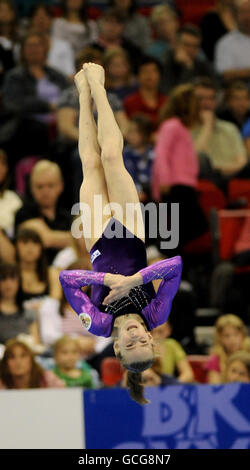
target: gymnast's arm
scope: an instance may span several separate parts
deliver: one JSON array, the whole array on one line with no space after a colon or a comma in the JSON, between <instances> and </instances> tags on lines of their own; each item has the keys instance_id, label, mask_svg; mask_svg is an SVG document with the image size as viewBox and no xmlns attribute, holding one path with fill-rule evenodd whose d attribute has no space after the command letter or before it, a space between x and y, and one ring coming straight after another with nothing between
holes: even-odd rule
<instances>
[{"instance_id":1,"label":"gymnast's arm","mask_svg":"<svg viewBox=\"0 0 250 470\"><path fill-rule=\"evenodd\" d=\"M87 295L80 288L87 285L104 284L104 279L105 273L103 273L85 270L64 270L60 272L59 278L67 300L71 306L81 318L86 329L96 336L110 337L111 333L112 316L100 311L91 301Z\"/></svg>"},{"instance_id":2,"label":"gymnast's arm","mask_svg":"<svg viewBox=\"0 0 250 470\"><path fill-rule=\"evenodd\" d=\"M150 282L155 279L162 279L155 298L144 308L142 312L149 324L150 330L155 328L163 323L167 320L171 310L172 302L178 289L180 283L182 268L182 261L180 256L177 256L160 261L141 270L136 274L141 276L143 284Z\"/></svg>"}]
</instances>

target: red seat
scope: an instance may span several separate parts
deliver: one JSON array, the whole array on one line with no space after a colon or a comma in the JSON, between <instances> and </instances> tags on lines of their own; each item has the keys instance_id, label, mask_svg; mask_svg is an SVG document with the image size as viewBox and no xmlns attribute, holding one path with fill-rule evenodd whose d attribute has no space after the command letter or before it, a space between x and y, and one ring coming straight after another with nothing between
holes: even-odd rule
<instances>
[{"instance_id":1,"label":"red seat","mask_svg":"<svg viewBox=\"0 0 250 470\"><path fill-rule=\"evenodd\" d=\"M189 363L192 368L194 375L195 381L201 383L207 383L207 372L205 368L205 365L207 361L209 356L199 355L190 355L186 357Z\"/></svg>"},{"instance_id":2,"label":"red seat","mask_svg":"<svg viewBox=\"0 0 250 470\"><path fill-rule=\"evenodd\" d=\"M118 359L114 357L107 357L102 360L100 370L101 380L105 386L113 386L115 385L122 380L123 375L124 371L120 363L119 359Z\"/></svg>"},{"instance_id":3,"label":"red seat","mask_svg":"<svg viewBox=\"0 0 250 470\"><path fill-rule=\"evenodd\" d=\"M199 194L199 201L202 209L207 218L208 222L210 219L210 215L211 209L222 209L226 207L227 201L225 196L223 192L216 186L208 180L198 180L197 190Z\"/></svg>"},{"instance_id":4,"label":"red seat","mask_svg":"<svg viewBox=\"0 0 250 470\"><path fill-rule=\"evenodd\" d=\"M247 201L247 207L249 207L250 209L250 179L233 179L229 181L228 190L228 192L229 202L242 198L246 199Z\"/></svg>"},{"instance_id":5,"label":"red seat","mask_svg":"<svg viewBox=\"0 0 250 470\"><path fill-rule=\"evenodd\" d=\"M219 260L225 261L231 259L234 254L234 250L235 244L238 238L242 228L245 218L250 216L250 209L241 209L239 210L221 210L217 212L217 226L216 230L217 236L217 249ZM250 266L246 266L235 269L237 273L247 272L250 271Z\"/></svg>"}]
</instances>

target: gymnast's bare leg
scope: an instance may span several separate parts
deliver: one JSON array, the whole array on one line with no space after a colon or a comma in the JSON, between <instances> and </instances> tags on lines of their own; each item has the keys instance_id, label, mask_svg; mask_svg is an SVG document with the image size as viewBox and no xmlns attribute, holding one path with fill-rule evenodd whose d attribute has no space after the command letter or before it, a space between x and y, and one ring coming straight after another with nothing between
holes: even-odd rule
<instances>
[{"instance_id":1,"label":"gymnast's bare leg","mask_svg":"<svg viewBox=\"0 0 250 470\"><path fill-rule=\"evenodd\" d=\"M104 69L99 65L91 63L84 63L83 68L98 112L97 139L101 152L101 161L104 172L109 202L112 209L112 203L119 204L122 209L123 215L121 222L133 233L144 241L144 225L137 192L134 182L124 166L122 153L123 147L123 138L108 101L104 85ZM126 215L126 207L127 203L138 204L139 212L133 211ZM115 216L119 221L119 214L115 212Z\"/></svg>"},{"instance_id":2,"label":"gymnast's bare leg","mask_svg":"<svg viewBox=\"0 0 250 470\"><path fill-rule=\"evenodd\" d=\"M104 170L102 165L100 148L98 142L96 125L93 117L91 96L90 89L83 70L82 70L75 75L75 82L79 92L80 109L79 124L79 152L82 164L84 178L80 190L80 203L87 204L91 212L91 221L89 221L87 210L82 212L82 218L83 226L88 227L91 222L91 228L90 237L85 237L86 248L89 252L93 245L102 234L105 225L111 217L111 212L109 215L99 214L102 218L102 226L99 235L94 228L94 219L95 215L94 206L94 196L98 195L102 195L102 208L109 206L109 202Z\"/></svg>"}]
</instances>

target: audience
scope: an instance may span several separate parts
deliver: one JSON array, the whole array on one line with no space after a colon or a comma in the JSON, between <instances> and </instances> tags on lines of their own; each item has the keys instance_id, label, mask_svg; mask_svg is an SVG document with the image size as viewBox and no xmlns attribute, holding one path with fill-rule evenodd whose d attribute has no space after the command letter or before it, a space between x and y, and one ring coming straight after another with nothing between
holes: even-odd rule
<instances>
[{"instance_id":1,"label":"audience","mask_svg":"<svg viewBox=\"0 0 250 470\"><path fill-rule=\"evenodd\" d=\"M125 140L124 162L136 184L141 202L180 202L180 241L176 251L184 260L183 279L172 308L172 339L169 325L163 325L154 331L163 358L142 374L143 385L161 385L194 381L194 375L186 356L200 351L195 339L195 326L204 322L197 314L199 308L217 308L220 316L216 324L216 337L207 366L209 383L249 382L249 340L245 326L239 317L221 314L236 305L248 328L250 324L248 293L241 296L245 307L243 316L238 300L249 281L249 219L247 215L234 247L232 259L216 266L214 272L211 267L211 252L195 252L189 255L187 244L190 240L199 251L200 235L208 235L207 221L200 207L199 179L209 179L227 193L232 178L250 179L250 151L249 64L250 0L217 0L213 10L206 9L199 28L182 20L182 4L168 1L148 9L149 16L143 15L135 0L108 0L92 21L93 11L84 0L65 0L61 2L14 2L21 14L18 18L11 0L0 0L0 289L0 350L6 350L0 369L0 388L18 388L79 386L92 388L99 385L93 370L84 360L98 371L103 358L114 355L112 340L104 338L97 338L87 332L62 294L57 273L62 269L92 269L83 238L74 238L72 228L79 236L82 228L77 216L73 219L70 215L72 204L79 202L79 189L82 179L78 148L79 97L72 80L76 70L80 70L84 61L104 64L109 101ZM23 338L39 356L38 362L52 361L52 348L55 341L56 375L39 367ZM14 180L21 168L27 170L26 192L21 200L19 180ZM239 267L244 269L244 282L234 274ZM158 254L159 240L155 240L150 248ZM175 250L161 250L165 256L174 256ZM38 161L32 169L31 160ZM154 281L156 290L160 281Z\"/></svg>"},{"instance_id":2,"label":"audience","mask_svg":"<svg viewBox=\"0 0 250 470\"><path fill-rule=\"evenodd\" d=\"M65 387L64 382L59 379L52 371L45 370L37 363L31 350L26 343L16 339L12 339L6 344L6 348L0 365L0 389L13 389L48 388L61 388Z\"/></svg>"},{"instance_id":3,"label":"audience","mask_svg":"<svg viewBox=\"0 0 250 470\"><path fill-rule=\"evenodd\" d=\"M225 81L236 80L245 80L249 85L250 75L250 57L249 53L250 41L250 0L235 0L237 28L223 36L216 44L215 55L215 67L218 73L221 74Z\"/></svg>"},{"instance_id":4,"label":"audience","mask_svg":"<svg viewBox=\"0 0 250 470\"><path fill-rule=\"evenodd\" d=\"M238 352L231 354L228 360L226 365L225 376L224 378L226 383L238 382L245 383L250 383L250 352L244 351L238 351Z\"/></svg>"},{"instance_id":5,"label":"audience","mask_svg":"<svg viewBox=\"0 0 250 470\"><path fill-rule=\"evenodd\" d=\"M87 17L86 0L62 0L63 16L54 20L52 30L52 34L55 38L63 40L69 43L73 50L75 56L83 48L96 41L98 33L96 23Z\"/></svg>"},{"instance_id":6,"label":"audience","mask_svg":"<svg viewBox=\"0 0 250 470\"><path fill-rule=\"evenodd\" d=\"M189 241L196 238L207 230L207 224L199 204L196 189L198 178L199 167L198 158L192 141L191 128L197 121L198 103L193 85L186 84L176 87L172 92L169 98L163 117L163 122L159 130L156 141L155 152L155 157L153 165L152 188L154 200L162 202L179 203L179 242L178 251L182 250L184 245Z\"/></svg>"},{"instance_id":7,"label":"audience","mask_svg":"<svg viewBox=\"0 0 250 470\"><path fill-rule=\"evenodd\" d=\"M143 56L143 54L139 47L138 47L125 37L124 34L125 22L126 20L122 11L116 8L109 8L111 9L105 10L98 23L99 27L99 35L96 41L92 41L92 46L98 48L101 52L105 52L107 49L115 47L122 47L127 53L129 58L132 65L133 72L136 72L138 66Z\"/></svg>"},{"instance_id":8,"label":"audience","mask_svg":"<svg viewBox=\"0 0 250 470\"><path fill-rule=\"evenodd\" d=\"M71 224L71 217L70 213L60 207L59 198L63 190L63 181L61 172L59 166L52 162L45 160L40 160L33 168L30 177L30 183L32 200L24 203L22 208L17 211L15 219L15 229L17 233L17 227L23 228L27 228L38 231L46 250L49 266L55 257L59 250L67 246L71 241L71 236L70 232Z\"/></svg>"},{"instance_id":9,"label":"audience","mask_svg":"<svg viewBox=\"0 0 250 470\"><path fill-rule=\"evenodd\" d=\"M242 134L244 126L248 119L250 119L250 111L249 90L247 86L244 82L240 81L233 81L228 87L225 92L224 101L221 106L216 113L219 118L223 120L228 121L236 125Z\"/></svg>"},{"instance_id":10,"label":"audience","mask_svg":"<svg viewBox=\"0 0 250 470\"><path fill-rule=\"evenodd\" d=\"M225 372L227 359L234 353L241 350L250 351L250 338L247 337L247 332L246 327L242 320L238 316L231 314L219 316L216 322L215 327L214 344L211 350L211 355L206 365L206 368L208 372L208 381L212 384L218 384L223 382L223 376Z\"/></svg>"},{"instance_id":11,"label":"audience","mask_svg":"<svg viewBox=\"0 0 250 470\"><path fill-rule=\"evenodd\" d=\"M129 59L125 51L120 47L108 49L104 55L103 59L103 63L105 71L105 86L108 92L114 94L122 101L129 95L136 91L137 85L135 79L131 73L131 68Z\"/></svg>"},{"instance_id":12,"label":"audience","mask_svg":"<svg viewBox=\"0 0 250 470\"><path fill-rule=\"evenodd\" d=\"M68 336L62 336L54 345L54 354L55 366L53 370L57 377L64 382L67 387L73 387L75 386L87 388L94 388L94 382L91 373L91 368L86 362L82 360L79 368L77 364L80 358L80 350L79 345L76 339Z\"/></svg>"},{"instance_id":13,"label":"audience","mask_svg":"<svg viewBox=\"0 0 250 470\"><path fill-rule=\"evenodd\" d=\"M20 334L25 334L31 336L34 344L39 344L40 340L37 320L36 319L36 315L34 311L25 309L22 304L21 287L21 279L18 265L5 263L0 265L0 344L5 344L10 339L15 337Z\"/></svg>"},{"instance_id":14,"label":"audience","mask_svg":"<svg viewBox=\"0 0 250 470\"><path fill-rule=\"evenodd\" d=\"M152 121L156 130L158 125L161 111L166 103L166 96L159 91L160 80L161 78L161 67L157 60L148 56L142 60L138 70L138 84L139 86L138 91L127 97L124 102L124 108L129 118L131 118L138 113L147 115Z\"/></svg>"},{"instance_id":15,"label":"audience","mask_svg":"<svg viewBox=\"0 0 250 470\"><path fill-rule=\"evenodd\" d=\"M168 5L157 5L152 9L151 16L151 22L153 33L153 39L150 45L145 49L147 54L154 57L158 60L163 64L165 63L167 52L172 48L176 47L177 37L177 33L179 29L180 25L180 21L179 16L176 10Z\"/></svg>"},{"instance_id":16,"label":"audience","mask_svg":"<svg viewBox=\"0 0 250 470\"><path fill-rule=\"evenodd\" d=\"M62 290L58 279L59 271L54 267L48 265L46 254L41 238L38 232L30 229L22 229L17 232L16 241L16 255L20 270L21 278L21 282L22 300L26 302L35 299L40 299L48 295L53 298L60 300L62 296Z\"/></svg>"},{"instance_id":17,"label":"audience","mask_svg":"<svg viewBox=\"0 0 250 470\"><path fill-rule=\"evenodd\" d=\"M199 122L194 126L192 131L195 147L200 156L200 166L201 170L200 175L205 178L210 179L223 189L225 188L228 178L237 177L245 178L250 176L249 165L247 158L246 150L240 133L235 125L231 123L217 118L215 113L217 104L217 97L216 86L209 78L201 78L196 80L195 85L195 92L199 102Z\"/></svg>"},{"instance_id":18,"label":"audience","mask_svg":"<svg viewBox=\"0 0 250 470\"><path fill-rule=\"evenodd\" d=\"M66 40L56 37L52 35L52 27L53 17L51 9L47 6L43 4L39 4L34 7L30 17L30 23L29 25L31 30L46 35L49 44L47 60L47 65L51 67L64 74L72 79L75 72L74 55L73 50L69 42Z\"/></svg>"},{"instance_id":19,"label":"audience","mask_svg":"<svg viewBox=\"0 0 250 470\"><path fill-rule=\"evenodd\" d=\"M46 65L48 49L48 42L45 36L37 33L29 33L23 41L21 48L21 64L8 72L6 75L2 91L2 100L3 110L8 111L11 116L12 132L7 143L10 148L11 163L15 163L17 158L16 149L18 147L18 158L27 155L39 155L48 152L49 144L49 130L52 123L55 122L55 116L56 104L60 97L62 91L68 84L66 77L54 69Z\"/></svg>"},{"instance_id":20,"label":"audience","mask_svg":"<svg viewBox=\"0 0 250 470\"><path fill-rule=\"evenodd\" d=\"M214 62L215 48L217 41L228 33L235 30L237 27L235 16L235 0L217 0L214 8L206 13L203 17L201 22L202 42L202 48L207 57L212 64Z\"/></svg>"},{"instance_id":21,"label":"audience","mask_svg":"<svg viewBox=\"0 0 250 470\"><path fill-rule=\"evenodd\" d=\"M205 57L200 55L201 37L201 33L198 27L186 24L179 29L176 42L173 48L171 48L167 51L164 66L164 70L162 82L162 89L165 93L169 93L177 85L191 82L195 77L202 76L207 76L214 77L213 69Z\"/></svg>"},{"instance_id":22,"label":"audience","mask_svg":"<svg viewBox=\"0 0 250 470\"><path fill-rule=\"evenodd\" d=\"M136 6L137 0L110 0L111 7L115 7L122 12L125 20L123 35L126 39L134 44L142 50L143 50L150 44L151 40L151 33L149 25L147 19L141 15L137 13L136 9L137 5Z\"/></svg>"},{"instance_id":23,"label":"audience","mask_svg":"<svg viewBox=\"0 0 250 470\"><path fill-rule=\"evenodd\" d=\"M152 143L152 136L153 128L151 120L145 115L136 115L131 119L127 134L127 143L124 148L123 153L124 162L125 166L132 177L137 189L139 196L140 202L148 202L151 198L151 192L150 190L152 167L154 155Z\"/></svg>"}]
</instances>

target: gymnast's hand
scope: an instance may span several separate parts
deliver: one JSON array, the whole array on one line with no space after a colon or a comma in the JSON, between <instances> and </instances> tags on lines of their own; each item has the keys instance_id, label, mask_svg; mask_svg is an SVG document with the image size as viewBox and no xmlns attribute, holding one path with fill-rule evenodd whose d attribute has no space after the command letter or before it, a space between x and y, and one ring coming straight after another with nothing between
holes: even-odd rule
<instances>
[{"instance_id":1,"label":"gymnast's hand","mask_svg":"<svg viewBox=\"0 0 250 470\"><path fill-rule=\"evenodd\" d=\"M115 274L107 273L104 278L104 284L111 289L108 295L103 301L103 305L111 303L129 294L130 290L134 287L142 284L142 277L139 272L131 276L124 276L119 274Z\"/></svg>"}]
</instances>

